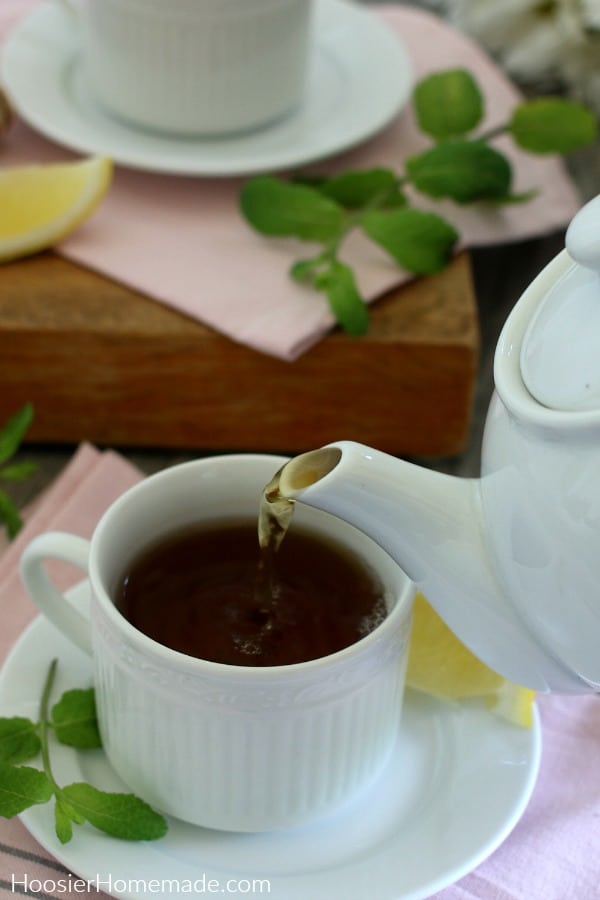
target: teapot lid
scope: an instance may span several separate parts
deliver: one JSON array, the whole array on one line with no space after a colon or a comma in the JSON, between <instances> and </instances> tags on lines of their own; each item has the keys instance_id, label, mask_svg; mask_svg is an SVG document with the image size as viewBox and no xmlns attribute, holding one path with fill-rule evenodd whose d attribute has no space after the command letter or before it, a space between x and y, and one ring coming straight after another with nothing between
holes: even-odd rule
<instances>
[{"instance_id":1,"label":"teapot lid","mask_svg":"<svg viewBox=\"0 0 600 900\"><path fill-rule=\"evenodd\" d=\"M573 263L553 285L539 305L526 330L520 356L521 375L529 393L540 403L552 409L566 411L581 411L600 410L600 195L585 205L572 220L566 235L566 249Z\"/></svg>"}]
</instances>

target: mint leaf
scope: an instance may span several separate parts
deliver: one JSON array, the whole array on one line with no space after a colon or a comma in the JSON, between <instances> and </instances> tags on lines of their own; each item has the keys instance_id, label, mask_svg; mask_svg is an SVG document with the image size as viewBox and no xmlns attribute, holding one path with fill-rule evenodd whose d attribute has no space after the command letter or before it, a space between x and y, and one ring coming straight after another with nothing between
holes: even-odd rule
<instances>
[{"instance_id":1,"label":"mint leaf","mask_svg":"<svg viewBox=\"0 0 600 900\"><path fill-rule=\"evenodd\" d=\"M27 462L22 462L6 466L0 469L0 478L13 481L23 480L29 477L37 471L38 467L35 463Z\"/></svg>"},{"instance_id":2,"label":"mint leaf","mask_svg":"<svg viewBox=\"0 0 600 900\"><path fill-rule=\"evenodd\" d=\"M64 693L58 702L51 709L51 722L56 737L60 743L82 749L100 748L102 744L97 722L94 690L92 688L70 690Z\"/></svg>"},{"instance_id":3,"label":"mint leaf","mask_svg":"<svg viewBox=\"0 0 600 900\"><path fill-rule=\"evenodd\" d=\"M365 334L367 313L354 281L353 271L337 262L342 244L357 226L361 228L408 271L418 275L441 271L449 260L458 234L442 217L409 210L405 185L435 199L450 199L461 205L483 201L495 206L527 202L537 193L536 189L513 192L511 161L490 143L500 135L510 135L519 146L536 153L566 153L592 142L598 133L594 113L575 102L554 98L540 98L524 103L515 110L510 123L503 122L484 132L474 133L484 119L485 99L476 80L465 68L458 68L435 72L418 82L413 93L413 106L419 128L435 141L432 147L406 160L401 174L379 166L362 171L341 172L333 176L299 174L292 177L291 183L265 175L245 183L240 195L240 206L250 225L265 235L290 236L323 244L313 258L297 261L290 269L290 278L326 292L332 311L349 334Z\"/></svg>"},{"instance_id":4,"label":"mint leaf","mask_svg":"<svg viewBox=\"0 0 600 900\"><path fill-rule=\"evenodd\" d=\"M14 455L33 419L33 408L31 404L27 403L10 418L0 430L0 463L4 462Z\"/></svg>"},{"instance_id":5,"label":"mint leaf","mask_svg":"<svg viewBox=\"0 0 600 900\"><path fill-rule=\"evenodd\" d=\"M318 266L318 262L317 258L312 258L310 259L298 260L290 267L289 274L297 282L305 284L313 281L316 270Z\"/></svg>"},{"instance_id":6,"label":"mint leaf","mask_svg":"<svg viewBox=\"0 0 600 900\"><path fill-rule=\"evenodd\" d=\"M61 843L64 844L69 842L73 836L72 819L68 811L68 804L64 803L61 797L57 795L55 803L55 831Z\"/></svg>"},{"instance_id":7,"label":"mint leaf","mask_svg":"<svg viewBox=\"0 0 600 900\"><path fill-rule=\"evenodd\" d=\"M346 265L334 259L328 267L315 278L315 287L326 294L333 314L346 332L354 336L364 335L368 329L368 312L364 301L358 292L352 270Z\"/></svg>"},{"instance_id":8,"label":"mint leaf","mask_svg":"<svg viewBox=\"0 0 600 900\"><path fill-rule=\"evenodd\" d=\"M23 523L19 513L13 502L4 491L0 489L0 522L4 522L10 539L14 538L21 528Z\"/></svg>"},{"instance_id":9,"label":"mint leaf","mask_svg":"<svg viewBox=\"0 0 600 900\"><path fill-rule=\"evenodd\" d=\"M37 732L36 724L27 718L21 717L14 717L10 718L0 718L0 761L14 765L24 762L36 756L40 750L40 742Z\"/></svg>"},{"instance_id":10,"label":"mint leaf","mask_svg":"<svg viewBox=\"0 0 600 900\"><path fill-rule=\"evenodd\" d=\"M458 239L458 234L454 228L441 217L435 214L408 208L389 212L372 212L365 214L362 220L362 226L367 235L392 256L395 261L412 274L431 274L440 270L448 263L455 243Z\"/></svg>"},{"instance_id":11,"label":"mint leaf","mask_svg":"<svg viewBox=\"0 0 600 900\"><path fill-rule=\"evenodd\" d=\"M519 193L511 193L499 198L496 198L491 202L495 205L499 206L513 204L520 204L529 202L539 194L539 189L532 189Z\"/></svg>"},{"instance_id":12,"label":"mint leaf","mask_svg":"<svg viewBox=\"0 0 600 900\"><path fill-rule=\"evenodd\" d=\"M52 797L53 791L52 783L45 773L34 768L26 766L15 766L5 763L0 763L0 816L11 818L33 805L47 802Z\"/></svg>"},{"instance_id":13,"label":"mint leaf","mask_svg":"<svg viewBox=\"0 0 600 900\"><path fill-rule=\"evenodd\" d=\"M413 94L413 101L418 124L422 131L437 139L444 139L463 135L473 130L483 118L484 106L483 97L476 82L466 70L456 69L433 74L423 79L416 87Z\"/></svg>"},{"instance_id":14,"label":"mint leaf","mask_svg":"<svg viewBox=\"0 0 600 900\"><path fill-rule=\"evenodd\" d=\"M319 189L328 180L326 175L315 175L307 173L296 173L290 177L290 183L294 184L298 184Z\"/></svg>"},{"instance_id":15,"label":"mint leaf","mask_svg":"<svg viewBox=\"0 0 600 900\"><path fill-rule=\"evenodd\" d=\"M246 182L241 191L239 200L242 212L250 224L262 234L273 236L290 236L309 241L326 242L336 238L343 228L345 214L342 208L332 200L324 196L317 190L302 184L292 184L273 177L260 176Z\"/></svg>"},{"instance_id":16,"label":"mint leaf","mask_svg":"<svg viewBox=\"0 0 600 900\"><path fill-rule=\"evenodd\" d=\"M407 160L407 172L414 186L420 191L435 198L448 197L461 204L483 199L500 199L509 194L512 174L510 164L502 154L482 142L457 140L443 143Z\"/></svg>"},{"instance_id":17,"label":"mint leaf","mask_svg":"<svg viewBox=\"0 0 600 900\"><path fill-rule=\"evenodd\" d=\"M376 201L385 208L389 206L405 206L406 200L398 187L398 179L393 171L382 168L374 168L369 170L359 171L349 171L327 179L319 187L320 192L334 200L345 208L350 210L362 208Z\"/></svg>"},{"instance_id":18,"label":"mint leaf","mask_svg":"<svg viewBox=\"0 0 600 900\"><path fill-rule=\"evenodd\" d=\"M95 827L115 837L127 840L153 840L164 836L167 830L166 820L141 799L131 794L103 792L85 783L74 783L61 789L61 794L79 815L83 817Z\"/></svg>"},{"instance_id":19,"label":"mint leaf","mask_svg":"<svg viewBox=\"0 0 600 900\"><path fill-rule=\"evenodd\" d=\"M146 803L134 795L106 793L84 783L76 783L63 788L58 785L52 772L48 739L49 725L53 725L57 735L65 743L79 748L98 747L100 742L95 715L94 689L66 691L48 714L48 705L56 673L57 663L55 658L50 664L41 695L39 723L35 723L24 717L0 718L0 816L11 818L33 805L45 803L55 796L55 831L62 844L70 841L73 835L73 823L82 824L86 821L103 831L116 837L131 840L152 840L163 836L167 830L167 821ZM40 751L43 769L13 764L35 756Z\"/></svg>"},{"instance_id":20,"label":"mint leaf","mask_svg":"<svg viewBox=\"0 0 600 900\"><path fill-rule=\"evenodd\" d=\"M507 129L517 144L524 149L534 153L543 154L549 153L566 154L593 142L597 135L597 121L592 112L576 102L552 97L542 97L527 102L517 107Z\"/></svg>"},{"instance_id":21,"label":"mint leaf","mask_svg":"<svg viewBox=\"0 0 600 900\"><path fill-rule=\"evenodd\" d=\"M61 792L56 793L55 810L55 831L62 844L69 842L73 835L72 823L83 825L86 819L63 797Z\"/></svg>"},{"instance_id":22,"label":"mint leaf","mask_svg":"<svg viewBox=\"0 0 600 900\"><path fill-rule=\"evenodd\" d=\"M57 800L55 804L55 832L61 843L64 844L68 843L73 837L73 829L71 820Z\"/></svg>"}]
</instances>

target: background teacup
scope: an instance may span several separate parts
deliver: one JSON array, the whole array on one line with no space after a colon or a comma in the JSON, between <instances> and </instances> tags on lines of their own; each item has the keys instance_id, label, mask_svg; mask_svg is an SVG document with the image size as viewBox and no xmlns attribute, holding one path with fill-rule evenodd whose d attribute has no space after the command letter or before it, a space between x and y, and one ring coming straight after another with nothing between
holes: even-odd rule
<instances>
[{"instance_id":1,"label":"background teacup","mask_svg":"<svg viewBox=\"0 0 600 900\"><path fill-rule=\"evenodd\" d=\"M68 0L80 20L82 63L91 90L105 110L135 125L158 131L184 134L224 134L257 128L285 115L300 103L304 88L311 38L311 17L313 0Z\"/></svg>"},{"instance_id":2,"label":"background teacup","mask_svg":"<svg viewBox=\"0 0 600 900\"><path fill-rule=\"evenodd\" d=\"M329 656L287 666L257 667L226 665L184 655L148 638L123 617L113 603L116 586L128 563L157 539L192 523L257 516L261 491L285 460L271 455L230 455L203 459L166 469L129 490L107 510L90 541L63 533L46 533L33 540L23 553L21 569L25 584L35 603L63 633L93 657L99 721L105 752L113 767L132 790L162 811L198 825L237 831L258 831L299 824L334 810L373 781L382 770L394 747L400 720L414 587L390 557L362 533L325 513L297 506L297 523L315 533L335 538L378 574L383 586L388 615L366 637ZM90 621L64 599L51 582L43 565L48 558L65 559L87 570L92 588Z\"/></svg>"}]
</instances>

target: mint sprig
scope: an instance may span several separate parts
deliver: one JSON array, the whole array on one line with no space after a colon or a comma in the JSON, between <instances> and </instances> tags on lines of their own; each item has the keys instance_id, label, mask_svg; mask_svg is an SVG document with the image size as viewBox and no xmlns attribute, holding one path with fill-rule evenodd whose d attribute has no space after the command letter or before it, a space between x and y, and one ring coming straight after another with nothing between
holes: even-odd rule
<instances>
[{"instance_id":1,"label":"mint sprig","mask_svg":"<svg viewBox=\"0 0 600 900\"><path fill-rule=\"evenodd\" d=\"M0 718L0 764L16 765L34 758L40 751L41 747L36 724L24 717L15 717L11 718Z\"/></svg>"},{"instance_id":2,"label":"mint sprig","mask_svg":"<svg viewBox=\"0 0 600 900\"><path fill-rule=\"evenodd\" d=\"M57 739L60 743L80 749L89 749L100 748L102 744L97 721L94 689L90 688L86 690L80 689L70 690L64 693L58 702L52 707L50 721Z\"/></svg>"},{"instance_id":3,"label":"mint sprig","mask_svg":"<svg viewBox=\"0 0 600 900\"><path fill-rule=\"evenodd\" d=\"M50 699L58 660L52 660L42 691L38 723L24 717L0 718L0 816L11 818L32 806L55 799L55 830L60 841L66 844L73 836L73 826L88 822L96 828L114 837L132 841L158 839L167 832L167 820L134 794L104 792L86 783L77 782L61 787L55 779L51 765L49 735L51 730L60 743L81 749L99 748L102 744L97 724L93 689L68 691L49 709ZM42 770L21 763L35 759L41 753Z\"/></svg>"},{"instance_id":4,"label":"mint sprig","mask_svg":"<svg viewBox=\"0 0 600 900\"><path fill-rule=\"evenodd\" d=\"M405 160L403 170L395 171L382 167L359 171L345 171L330 177L297 175L289 181L264 174L248 180L241 188L239 202L242 214L256 231L269 237L292 237L322 246L313 256L295 262L290 269L291 278L326 295L334 317L347 333L358 336L368 331L368 314L351 267L339 260L340 247L356 228L377 244L398 265L413 275L428 275L442 270L449 262L460 236L452 224L439 214L415 209L407 190L437 200L449 200L459 204L485 203L494 206L527 202L537 194L536 188L517 193L512 189L513 171L508 157L490 143L501 135L509 136L520 149L537 154L567 154L595 141L598 125L592 112L577 102L555 97L536 98L517 105L508 122L485 133L477 133L485 112L484 97L474 77L462 68L433 73L415 85L412 101L418 126L432 141L431 147Z\"/></svg>"},{"instance_id":5,"label":"mint sprig","mask_svg":"<svg viewBox=\"0 0 600 900\"><path fill-rule=\"evenodd\" d=\"M37 466L30 462L11 463L7 464L17 451L23 439L33 420L33 406L28 403L16 412L4 425L0 430L0 480L11 481L23 480L29 477L37 470ZM6 492L0 489L0 520L6 527L9 538L13 539L22 526L22 519L15 505Z\"/></svg>"}]
</instances>

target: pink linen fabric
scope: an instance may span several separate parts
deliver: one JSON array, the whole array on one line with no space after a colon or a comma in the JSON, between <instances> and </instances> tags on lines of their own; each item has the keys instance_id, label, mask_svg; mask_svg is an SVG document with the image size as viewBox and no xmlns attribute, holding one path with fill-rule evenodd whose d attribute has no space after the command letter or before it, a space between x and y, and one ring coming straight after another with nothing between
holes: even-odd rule
<instances>
[{"instance_id":1,"label":"pink linen fabric","mask_svg":"<svg viewBox=\"0 0 600 900\"><path fill-rule=\"evenodd\" d=\"M70 462L57 479L35 503L27 516L26 524L13 542L0 548L0 661L3 662L16 639L37 613L22 584L18 571L18 562L23 549L36 534L50 530L63 530L90 537L100 516L113 500L140 479L140 473L123 458L110 451L102 453L85 443L78 450ZM0 897L19 897L19 881L38 879L42 882L64 878L68 874L62 865L55 860L32 838L18 819L0 819ZM55 563L51 575L63 590L82 580L81 571L65 564ZM72 899L83 894L69 891L57 893L57 897ZM96 897L106 896L93 891Z\"/></svg>"},{"instance_id":2,"label":"pink linen fabric","mask_svg":"<svg viewBox=\"0 0 600 900\"><path fill-rule=\"evenodd\" d=\"M543 749L540 775L531 800L520 822L501 846L474 871L435 895L435 900L597 900L600 894L600 701L596 696L578 697L545 696L538 699L542 723ZM37 533L51 529L62 529L89 536L102 513L119 494L138 481L141 473L113 451L100 452L89 445L82 445L59 477L30 510L25 527L12 544L0 547L0 663L35 613L17 574L18 560L24 546ZM0 897L18 897L12 886L25 878L45 880L66 877L67 871L38 845L18 820L0 820ZM81 573L62 565L53 576L64 589L81 578ZM364 900L344 895L309 898L313 900ZM63 891L52 896L74 900L83 894ZM272 893L278 899L276 882L273 878Z\"/></svg>"},{"instance_id":3,"label":"pink linen fabric","mask_svg":"<svg viewBox=\"0 0 600 900\"><path fill-rule=\"evenodd\" d=\"M111 189L94 215L57 248L64 257L128 285L207 324L236 341L285 360L294 360L332 329L333 321L324 297L291 281L287 274L291 262L310 253L312 246L293 241L265 239L251 231L239 213L237 199L242 180L160 175L118 167ZM515 149L510 141L500 140L513 165L516 192L540 187L540 195L529 203L493 210L477 207L462 208L446 202L434 206L455 224L466 247L528 239L564 228L582 203L560 159L531 156ZM443 68L466 67L478 78L487 100L485 129L506 122L520 95L495 64L473 42L427 11L390 4L368 8L404 41L413 62L416 78ZM352 151L314 167L313 171L332 173L352 167L388 166L401 171L404 158L427 147L427 141L417 129L411 108L407 108L380 134ZM362 294L370 301L408 278L375 246L357 234L349 240L342 255L353 265ZM74 155L18 123L0 145L0 167L71 159ZM21 16L32 12L41 0L2 0L0 7L0 44ZM433 206L423 198L421 209Z\"/></svg>"}]
</instances>

